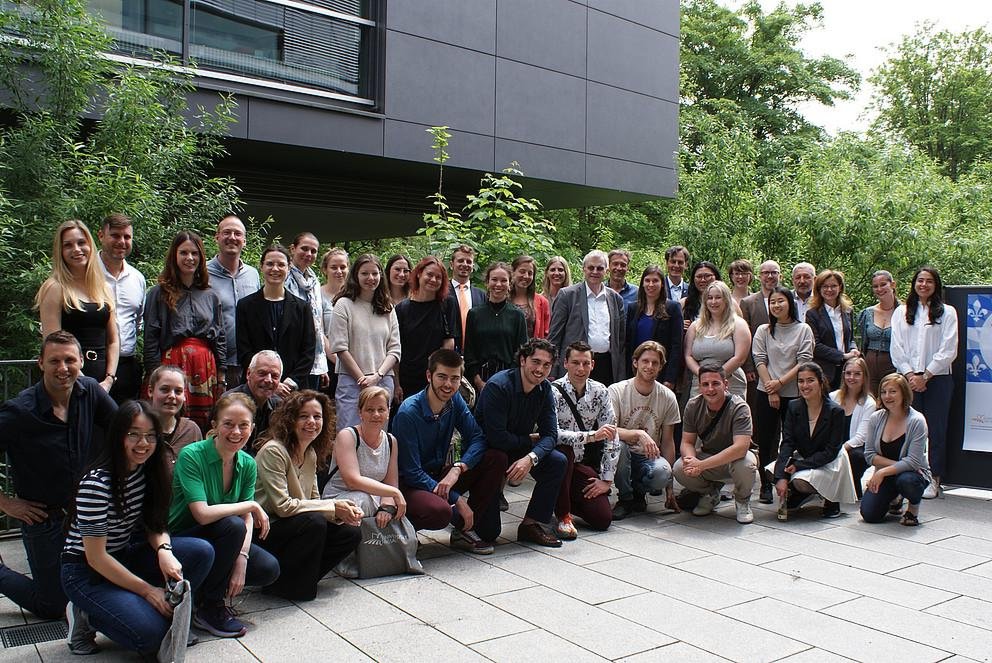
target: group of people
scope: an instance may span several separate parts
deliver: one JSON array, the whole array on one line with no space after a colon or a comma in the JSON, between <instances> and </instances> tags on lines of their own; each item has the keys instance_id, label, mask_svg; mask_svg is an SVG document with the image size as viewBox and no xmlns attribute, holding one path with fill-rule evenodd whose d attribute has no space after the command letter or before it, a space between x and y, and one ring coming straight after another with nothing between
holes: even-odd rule
<instances>
[{"instance_id":1,"label":"group of people","mask_svg":"<svg viewBox=\"0 0 992 663\"><path fill-rule=\"evenodd\" d=\"M73 652L93 651L95 630L137 652L155 652L169 628L175 582L187 580L196 604L192 624L217 636L240 637L247 629L225 602L250 585L292 600L312 600L319 581L333 569L347 575L365 527L451 530L450 546L475 554L491 554L500 533L505 489L531 476L535 483L516 540L554 548L579 536L576 523L597 531L647 508L647 494L663 496L666 507L704 517L732 498L740 524L753 522L752 493L769 505L778 497L781 520L818 495L828 519L859 499L866 523L897 514L902 525L917 525L921 498L939 496L957 336L956 312L943 302L940 275L930 266L917 270L905 303L899 301L891 274L879 270L871 281L878 303L854 318L841 273L798 263L786 288L775 260L761 263L755 293L752 263L740 259L729 265L729 286L708 260L692 264L687 248L670 247L664 266L647 265L637 285L627 282L630 253L589 251L576 284L566 259L553 257L542 271L530 255L488 265L474 286L475 250L459 245L446 266L440 258L350 256L338 247L324 252L317 275L318 239L309 232L263 250L258 270L242 261L247 229L235 215L219 220L216 256L207 262L201 237L189 231L176 235L154 288L126 261L134 239L131 219L116 213L103 220L95 241L83 222L67 221L54 234L52 272L36 298L42 325L41 382L0 406L0 442L12 471L14 495L0 495L0 510L20 521L32 579L0 565L0 592L40 617L55 618L67 611Z\"/></svg>"}]
</instances>

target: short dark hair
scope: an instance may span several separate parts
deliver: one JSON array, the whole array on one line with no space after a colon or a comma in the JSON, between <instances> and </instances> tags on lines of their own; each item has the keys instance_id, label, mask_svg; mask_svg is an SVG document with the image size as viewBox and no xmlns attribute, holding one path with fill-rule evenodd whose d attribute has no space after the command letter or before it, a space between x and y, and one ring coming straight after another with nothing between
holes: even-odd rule
<instances>
[{"instance_id":1,"label":"short dark hair","mask_svg":"<svg viewBox=\"0 0 992 663\"><path fill-rule=\"evenodd\" d=\"M434 373L438 366L442 366L462 369L464 365L464 360L460 354L454 350L446 348L441 348L432 352L428 359L428 372Z\"/></svg>"},{"instance_id":2,"label":"short dark hair","mask_svg":"<svg viewBox=\"0 0 992 663\"><path fill-rule=\"evenodd\" d=\"M717 373L723 380L727 380L726 372L722 365L714 362L704 362L699 368L697 376L701 380L703 373Z\"/></svg>"},{"instance_id":3,"label":"short dark hair","mask_svg":"<svg viewBox=\"0 0 992 663\"><path fill-rule=\"evenodd\" d=\"M58 330L47 335L44 339L41 348L41 356L44 356L46 348L51 345L70 345L75 346L78 352L82 355L81 344L75 336L69 332L64 330Z\"/></svg>"},{"instance_id":4,"label":"short dark hair","mask_svg":"<svg viewBox=\"0 0 992 663\"><path fill-rule=\"evenodd\" d=\"M102 221L100 228L101 230L105 228L120 229L133 226L133 224L131 219L123 213L110 213Z\"/></svg>"},{"instance_id":5,"label":"short dark hair","mask_svg":"<svg viewBox=\"0 0 992 663\"><path fill-rule=\"evenodd\" d=\"M548 352L551 356L552 362L556 360L558 352L556 346L546 339L534 337L528 340L520 346L516 354L516 361L518 366L521 360L530 357L537 351L542 350Z\"/></svg>"},{"instance_id":6,"label":"short dark hair","mask_svg":"<svg viewBox=\"0 0 992 663\"><path fill-rule=\"evenodd\" d=\"M667 261L675 254L680 252L684 253L687 265L690 261L690 253L685 247L680 245L676 245L669 248L665 251L665 260Z\"/></svg>"},{"instance_id":7,"label":"short dark hair","mask_svg":"<svg viewBox=\"0 0 992 663\"><path fill-rule=\"evenodd\" d=\"M582 341L575 341L566 348L564 355L565 360L568 360L572 352L592 352L591 346L587 343Z\"/></svg>"}]
</instances>

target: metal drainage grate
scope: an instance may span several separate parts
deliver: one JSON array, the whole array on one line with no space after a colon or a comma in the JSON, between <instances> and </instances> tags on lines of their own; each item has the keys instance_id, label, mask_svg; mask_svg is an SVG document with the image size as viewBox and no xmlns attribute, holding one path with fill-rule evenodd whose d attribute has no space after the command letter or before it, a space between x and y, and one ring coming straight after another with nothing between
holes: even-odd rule
<instances>
[{"instance_id":1,"label":"metal drainage grate","mask_svg":"<svg viewBox=\"0 0 992 663\"><path fill-rule=\"evenodd\" d=\"M10 648L57 640L67 640L67 623L63 621L48 621L19 626L9 627L0 629L0 640L4 648Z\"/></svg>"}]
</instances>

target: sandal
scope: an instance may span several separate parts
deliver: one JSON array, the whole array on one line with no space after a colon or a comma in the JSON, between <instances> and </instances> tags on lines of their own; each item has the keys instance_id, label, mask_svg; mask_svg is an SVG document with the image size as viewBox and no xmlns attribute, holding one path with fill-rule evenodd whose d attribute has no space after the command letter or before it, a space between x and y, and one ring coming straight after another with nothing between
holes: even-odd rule
<instances>
[{"instance_id":1,"label":"sandal","mask_svg":"<svg viewBox=\"0 0 992 663\"><path fill-rule=\"evenodd\" d=\"M904 526L914 527L920 525L917 515L907 510L903 515L900 524Z\"/></svg>"},{"instance_id":2,"label":"sandal","mask_svg":"<svg viewBox=\"0 0 992 663\"><path fill-rule=\"evenodd\" d=\"M903 509L904 499L899 499L898 501L894 501L890 503L888 513L891 515L898 516L902 515Z\"/></svg>"}]
</instances>

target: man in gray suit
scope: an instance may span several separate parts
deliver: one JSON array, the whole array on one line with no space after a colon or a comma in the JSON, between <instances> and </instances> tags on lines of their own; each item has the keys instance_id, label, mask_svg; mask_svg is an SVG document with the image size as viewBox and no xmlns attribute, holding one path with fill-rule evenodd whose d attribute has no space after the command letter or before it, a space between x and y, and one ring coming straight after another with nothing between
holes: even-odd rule
<instances>
[{"instance_id":1,"label":"man in gray suit","mask_svg":"<svg viewBox=\"0 0 992 663\"><path fill-rule=\"evenodd\" d=\"M554 300L548 338L558 349L561 356L569 345L578 341L586 343L593 349L595 365L590 378L607 385L623 380L625 376L624 348L626 319L623 298L604 284L608 262L607 254L602 251L594 250L586 255L583 261L584 281L561 290ZM563 373L562 365L558 363L555 377L560 377Z\"/></svg>"}]
</instances>

